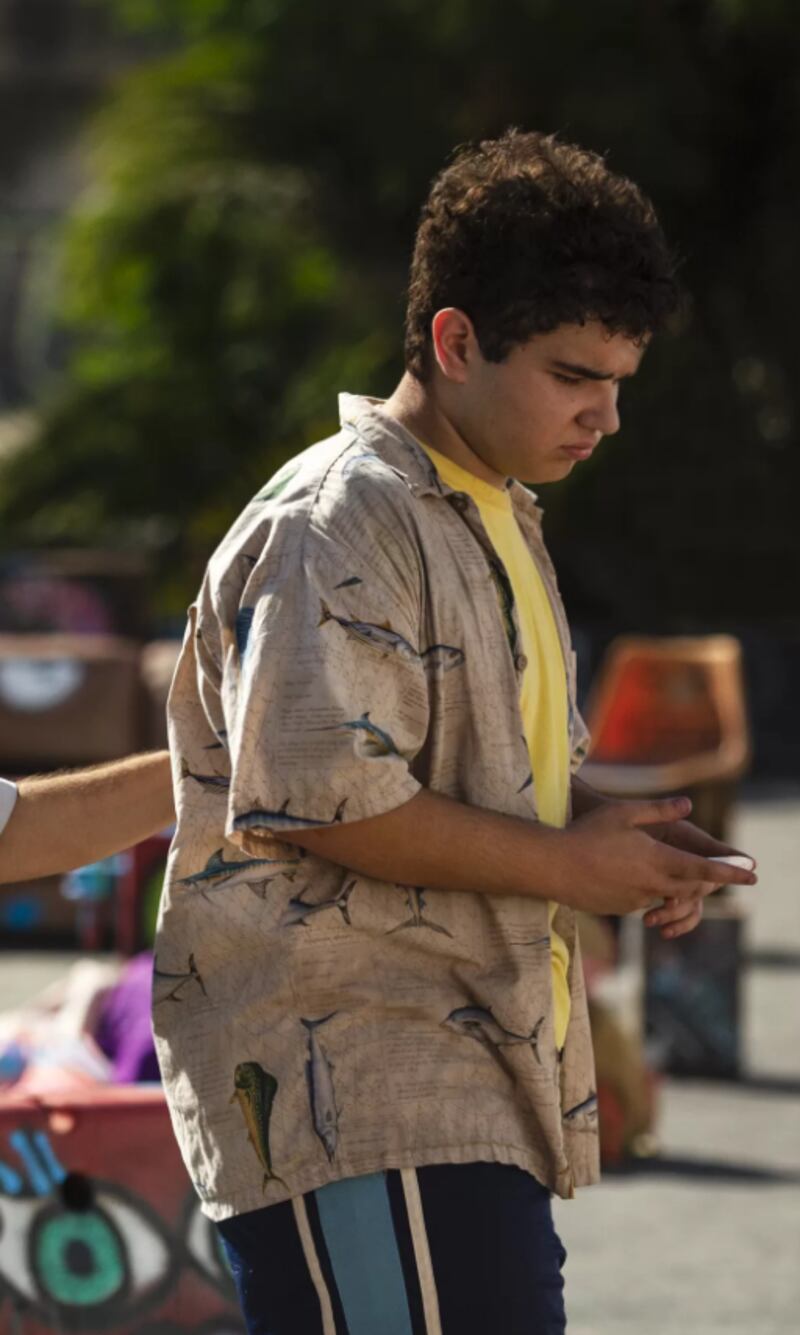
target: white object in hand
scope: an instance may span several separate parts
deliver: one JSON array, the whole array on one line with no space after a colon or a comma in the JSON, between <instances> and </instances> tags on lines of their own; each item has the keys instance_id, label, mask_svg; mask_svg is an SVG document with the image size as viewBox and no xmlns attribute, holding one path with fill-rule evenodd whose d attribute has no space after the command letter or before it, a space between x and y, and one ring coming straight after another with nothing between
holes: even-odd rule
<instances>
[{"instance_id":1,"label":"white object in hand","mask_svg":"<svg viewBox=\"0 0 800 1335\"><path fill-rule=\"evenodd\" d=\"M754 859L748 856L730 855L724 856L716 856L708 858L707 860L722 863L747 871L753 871L755 864Z\"/></svg>"}]
</instances>

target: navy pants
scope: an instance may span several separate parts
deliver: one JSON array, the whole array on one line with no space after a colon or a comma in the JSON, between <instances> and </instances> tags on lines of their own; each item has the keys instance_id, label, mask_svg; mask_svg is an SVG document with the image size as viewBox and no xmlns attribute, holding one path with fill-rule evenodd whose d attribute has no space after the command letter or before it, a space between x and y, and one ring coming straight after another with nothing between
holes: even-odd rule
<instances>
[{"instance_id":1,"label":"navy pants","mask_svg":"<svg viewBox=\"0 0 800 1335\"><path fill-rule=\"evenodd\" d=\"M236 1284L249 1335L562 1335L566 1328L561 1270L567 1255L553 1226L549 1192L519 1168L489 1162L388 1171L337 1182L293 1200L231 1218L217 1225Z\"/></svg>"}]
</instances>

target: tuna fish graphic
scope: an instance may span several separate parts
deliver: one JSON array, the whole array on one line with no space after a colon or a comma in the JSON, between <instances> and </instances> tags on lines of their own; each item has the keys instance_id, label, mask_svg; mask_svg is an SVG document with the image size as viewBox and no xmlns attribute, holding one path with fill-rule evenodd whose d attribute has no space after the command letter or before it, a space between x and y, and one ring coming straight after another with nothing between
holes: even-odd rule
<instances>
[{"instance_id":1,"label":"tuna fish graphic","mask_svg":"<svg viewBox=\"0 0 800 1335\"><path fill-rule=\"evenodd\" d=\"M421 887L401 887L405 892L407 904L411 914L409 919L388 930L386 934L392 934L410 928L425 928L452 938L452 933L444 926L431 921L424 916L425 902L423 891Z\"/></svg>"},{"instance_id":2,"label":"tuna fish graphic","mask_svg":"<svg viewBox=\"0 0 800 1335\"><path fill-rule=\"evenodd\" d=\"M225 861L222 847L210 857L202 870L179 880L178 884L194 887L214 888L223 883L228 883L236 876L238 880L257 879L249 875L259 867L277 866L290 866L299 862L305 854L299 849L297 855L289 858L251 858L229 861Z\"/></svg>"},{"instance_id":3,"label":"tuna fish graphic","mask_svg":"<svg viewBox=\"0 0 800 1335\"><path fill-rule=\"evenodd\" d=\"M348 902L357 881L352 879L336 896L317 903L309 903L298 897L290 899L288 905L281 918L280 927L303 926L307 925L308 919L315 915L330 909L335 908L339 910L345 923L351 925Z\"/></svg>"},{"instance_id":4,"label":"tuna fish graphic","mask_svg":"<svg viewBox=\"0 0 800 1335\"><path fill-rule=\"evenodd\" d=\"M181 778L193 780L207 790L215 793L224 794L229 790L230 782L228 777L216 774L208 775L203 775L192 772L186 759L181 757ZM214 744L220 747L221 744Z\"/></svg>"},{"instance_id":5,"label":"tuna fish graphic","mask_svg":"<svg viewBox=\"0 0 800 1335\"><path fill-rule=\"evenodd\" d=\"M540 1017L530 1034L522 1035L504 1029L487 1008L466 1006L453 1010L442 1023L456 1032L475 1039L491 1049L529 1043L537 1060L541 1064L538 1048L539 1037L545 1016Z\"/></svg>"},{"instance_id":6,"label":"tuna fish graphic","mask_svg":"<svg viewBox=\"0 0 800 1335\"><path fill-rule=\"evenodd\" d=\"M317 1020L300 1019L308 1032L308 1058L306 1069L312 1118L315 1130L326 1151L329 1161L333 1161L337 1150L339 1110L336 1105L332 1074L334 1068L321 1045L316 1031L334 1017L338 1012L332 1012Z\"/></svg>"},{"instance_id":7,"label":"tuna fish graphic","mask_svg":"<svg viewBox=\"0 0 800 1335\"><path fill-rule=\"evenodd\" d=\"M426 671L445 673L465 663L465 655L463 650L456 647L442 644L437 644L426 649L421 655L422 664Z\"/></svg>"},{"instance_id":8,"label":"tuna fish graphic","mask_svg":"<svg viewBox=\"0 0 800 1335\"><path fill-rule=\"evenodd\" d=\"M269 1181L275 1181L288 1190L284 1181L273 1172L269 1143L269 1126L272 1109L278 1088L278 1083L275 1077L256 1062L249 1061L237 1064L234 1073L234 1092L229 1102L238 1102L243 1115L249 1138L264 1171L262 1188L265 1192Z\"/></svg>"},{"instance_id":9,"label":"tuna fish graphic","mask_svg":"<svg viewBox=\"0 0 800 1335\"><path fill-rule=\"evenodd\" d=\"M347 721L320 729L320 731L351 731L359 741L364 755L374 757L383 757L391 754L398 755L398 750L393 740L389 734L371 721L367 710L359 719Z\"/></svg>"},{"instance_id":10,"label":"tuna fish graphic","mask_svg":"<svg viewBox=\"0 0 800 1335\"><path fill-rule=\"evenodd\" d=\"M158 1005L165 1001L174 1001L179 1003L182 999L177 995L190 981L194 981L199 987L204 997L208 996L202 977L196 965L194 955L192 952L188 957L188 967L186 972L167 972L158 968L157 956L155 957L153 971L154 986L164 982L173 982L174 985L170 991L155 999L154 1004Z\"/></svg>"},{"instance_id":11,"label":"tuna fish graphic","mask_svg":"<svg viewBox=\"0 0 800 1335\"><path fill-rule=\"evenodd\" d=\"M344 809L348 799L344 798L339 804L332 818L314 818L295 815L288 812L289 798L287 798L278 810L258 809L242 814L234 819L234 828L239 831L266 825L281 825L288 829L297 828L310 828L330 825L342 821Z\"/></svg>"},{"instance_id":12,"label":"tuna fish graphic","mask_svg":"<svg viewBox=\"0 0 800 1335\"><path fill-rule=\"evenodd\" d=\"M331 612L324 600L321 600L321 609L320 626L332 621L339 625L350 637L380 651L384 654L394 653L408 661L417 662L420 656L410 643L398 633L394 631L388 621L381 625L340 617Z\"/></svg>"},{"instance_id":13,"label":"tuna fish graphic","mask_svg":"<svg viewBox=\"0 0 800 1335\"><path fill-rule=\"evenodd\" d=\"M587 1098L564 1113L561 1120L573 1129L579 1129L573 1124L585 1120L590 1123L590 1127L584 1128L589 1130L596 1121L598 1112L598 1105L597 1094L591 1090Z\"/></svg>"}]
</instances>

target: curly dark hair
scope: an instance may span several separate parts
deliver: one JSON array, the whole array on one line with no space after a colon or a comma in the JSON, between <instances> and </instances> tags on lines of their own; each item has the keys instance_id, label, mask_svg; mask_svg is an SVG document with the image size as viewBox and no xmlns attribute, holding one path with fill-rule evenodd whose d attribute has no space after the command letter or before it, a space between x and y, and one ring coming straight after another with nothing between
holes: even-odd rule
<instances>
[{"instance_id":1,"label":"curly dark hair","mask_svg":"<svg viewBox=\"0 0 800 1335\"><path fill-rule=\"evenodd\" d=\"M675 276L676 258L667 244L651 203L633 182L610 171L601 156L559 140L556 136L510 129L498 138L460 147L433 183L418 225L410 274L405 335L406 369L423 382L431 369L431 321L438 310L452 305L470 317L483 355L488 361L501 362L513 347L562 324L599 320L612 333L623 333L638 343L662 326L679 304L680 290Z\"/></svg>"}]
</instances>

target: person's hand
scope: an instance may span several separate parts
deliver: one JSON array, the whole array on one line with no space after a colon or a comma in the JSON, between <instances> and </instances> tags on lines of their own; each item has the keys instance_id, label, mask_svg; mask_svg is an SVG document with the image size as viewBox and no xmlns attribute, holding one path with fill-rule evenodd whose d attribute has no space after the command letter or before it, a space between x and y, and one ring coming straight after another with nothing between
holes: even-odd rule
<instances>
[{"instance_id":1,"label":"person's hand","mask_svg":"<svg viewBox=\"0 0 800 1335\"><path fill-rule=\"evenodd\" d=\"M562 832L564 854L561 866L560 898L574 907L601 914L624 914L654 907L654 901L677 900L685 909L683 921L696 926L698 905L704 896L724 884L755 884L756 878L752 873L706 860L709 856L687 851L649 833L684 821L692 807L688 798L673 798L654 801L632 801L607 804L577 818Z\"/></svg>"},{"instance_id":2,"label":"person's hand","mask_svg":"<svg viewBox=\"0 0 800 1335\"><path fill-rule=\"evenodd\" d=\"M751 856L718 840L686 819L673 822L660 822L646 828L646 832L656 839L673 847L705 857ZM703 917L704 895L695 899L685 900L666 897L662 904L650 910L643 919L645 926L654 928L659 927L662 938L671 939L688 933L698 926ZM719 886L710 884L703 894L713 893ZM726 877L725 884L729 884L732 878ZM755 869L756 860L751 858Z\"/></svg>"}]
</instances>

